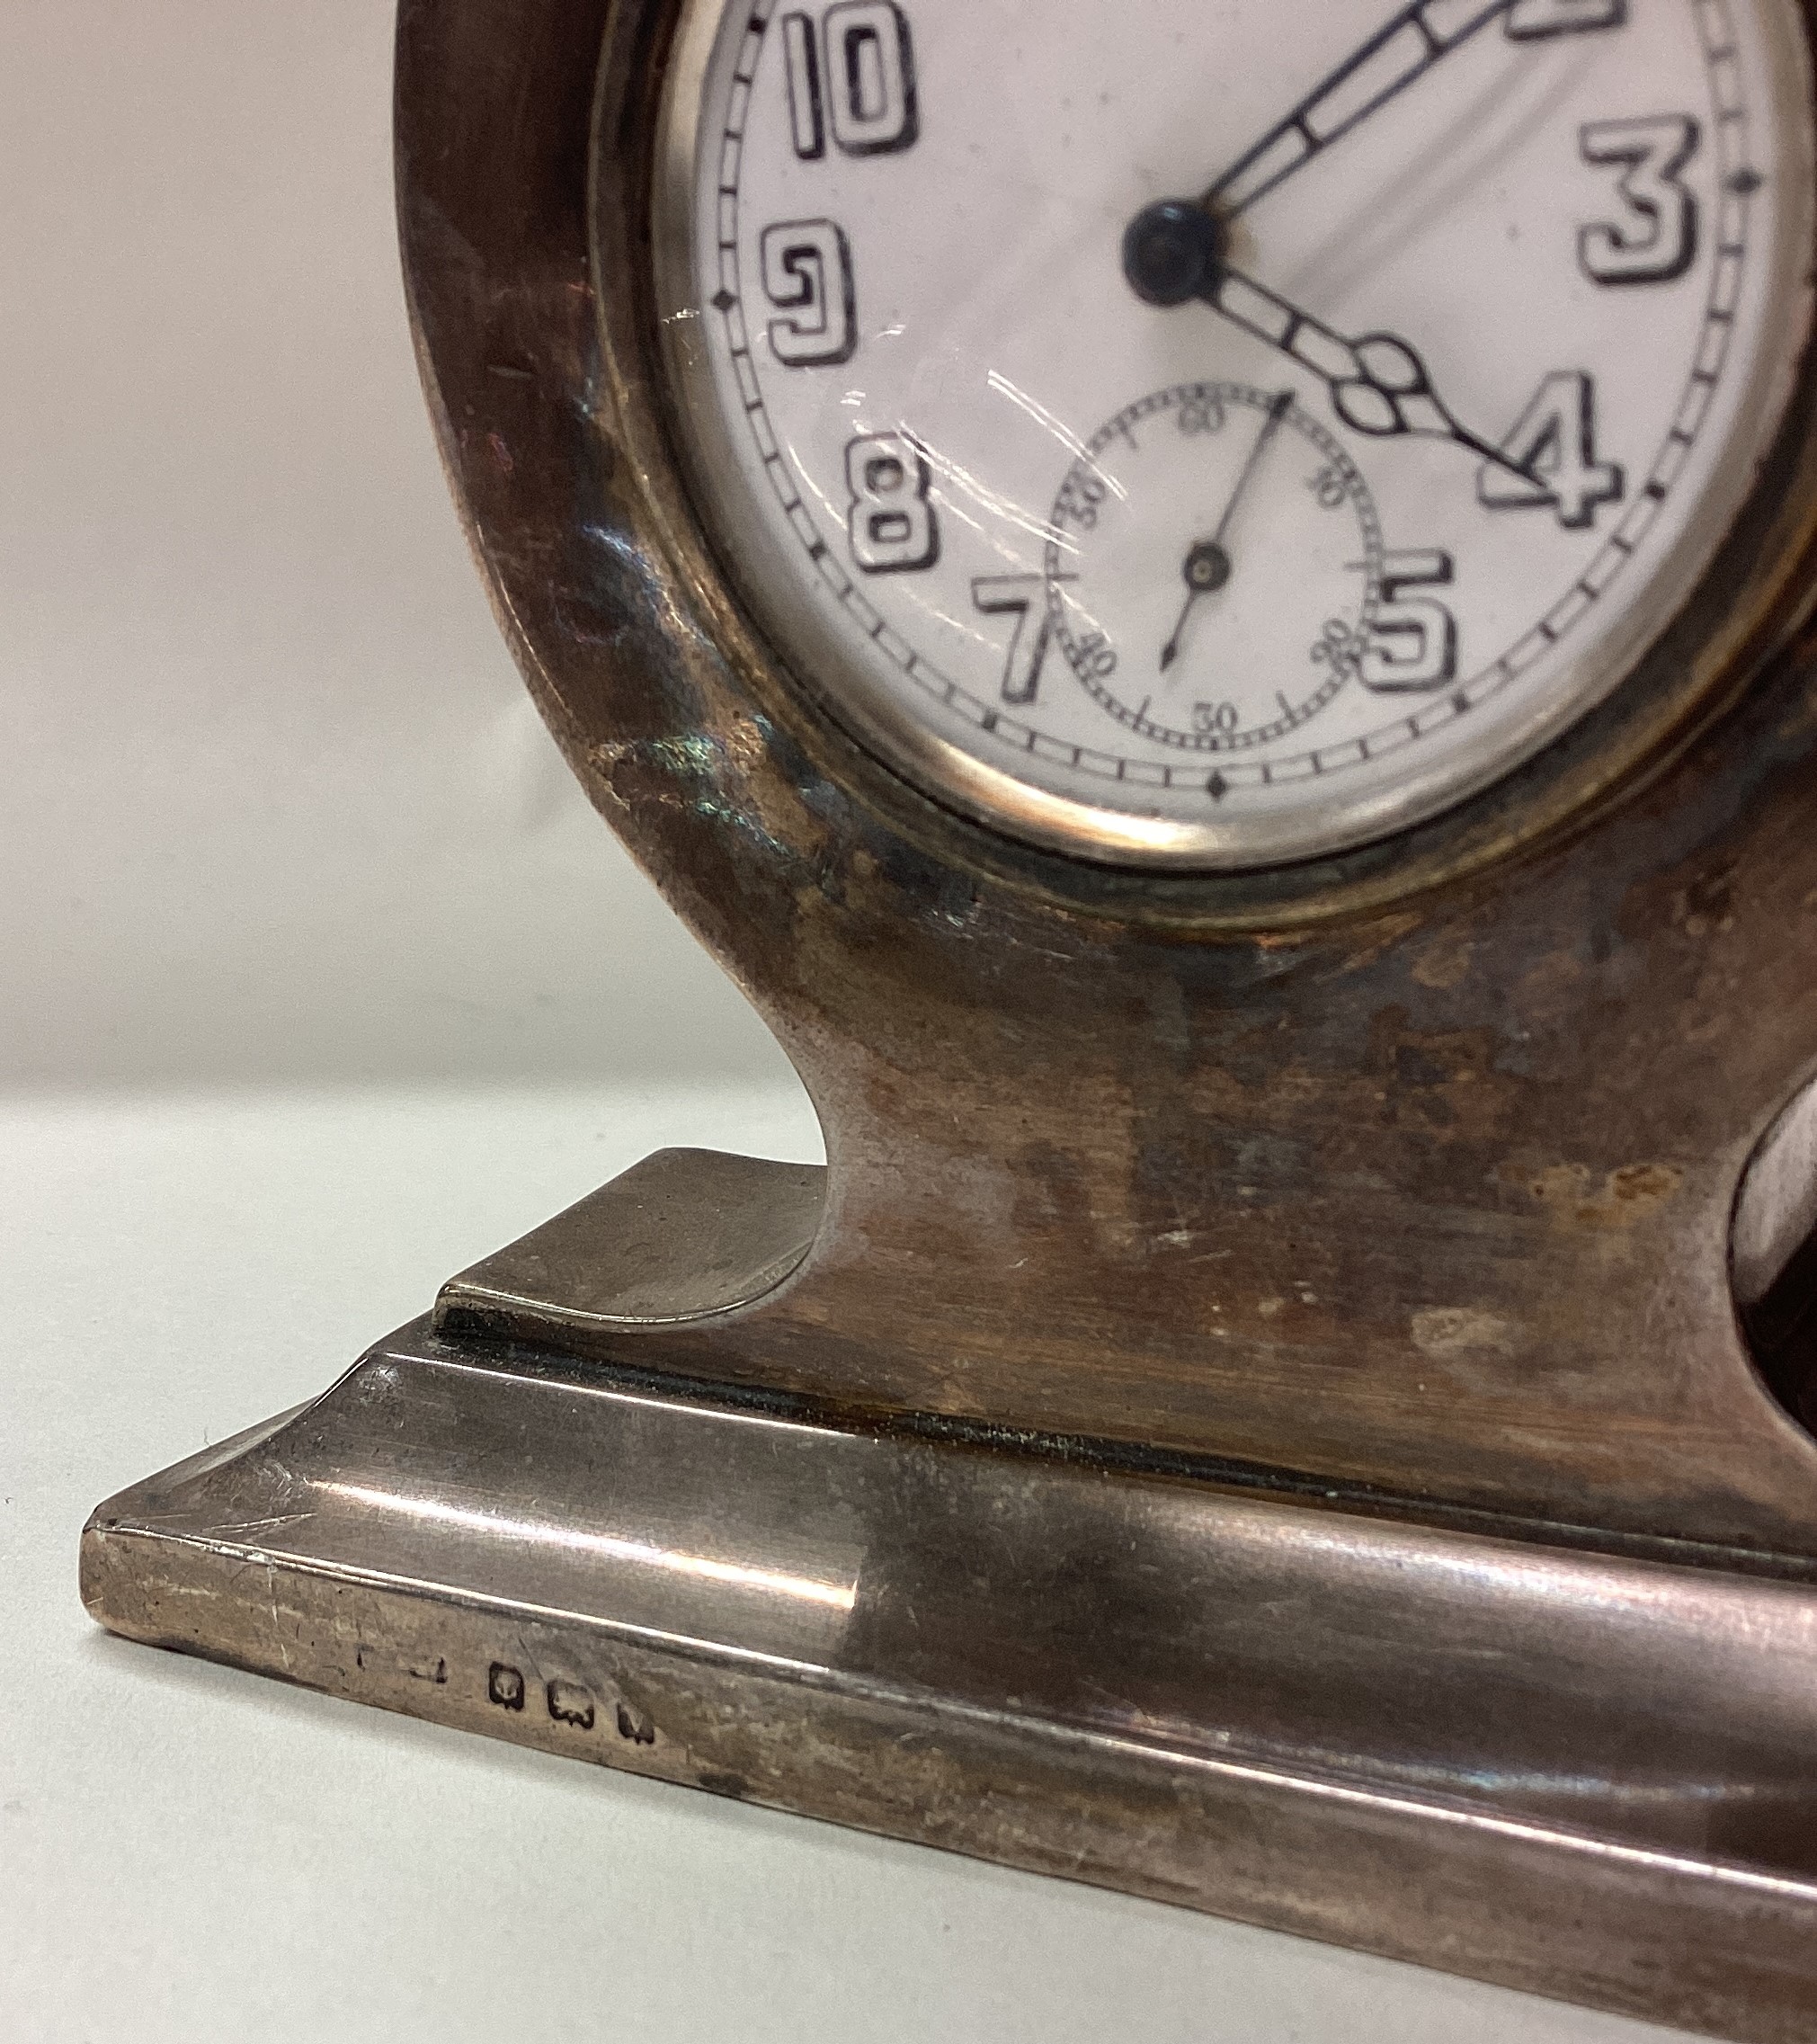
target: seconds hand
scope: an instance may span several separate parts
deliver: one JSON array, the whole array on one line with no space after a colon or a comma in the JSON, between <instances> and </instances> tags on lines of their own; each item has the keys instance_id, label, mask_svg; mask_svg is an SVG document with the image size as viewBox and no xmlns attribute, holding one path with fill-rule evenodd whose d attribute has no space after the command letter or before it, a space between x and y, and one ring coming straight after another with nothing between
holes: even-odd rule
<instances>
[{"instance_id":1,"label":"seconds hand","mask_svg":"<svg viewBox=\"0 0 1817 2044\"><path fill-rule=\"evenodd\" d=\"M1294 402L1292 390L1281 392L1269 405L1266 419L1255 439L1211 540L1197 541L1188 551L1181 570L1189 591L1172 634L1162 650L1159 665L1164 674L1180 654L1181 635L1198 597L1225 585L1233 567L1224 542L1235 513L1268 446Z\"/></svg>"}]
</instances>

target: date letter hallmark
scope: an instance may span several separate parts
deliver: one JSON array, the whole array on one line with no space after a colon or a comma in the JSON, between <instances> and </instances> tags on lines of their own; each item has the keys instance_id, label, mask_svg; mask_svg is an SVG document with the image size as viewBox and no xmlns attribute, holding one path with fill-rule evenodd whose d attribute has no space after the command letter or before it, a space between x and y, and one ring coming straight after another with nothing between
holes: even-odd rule
<instances>
[{"instance_id":1,"label":"date letter hallmark","mask_svg":"<svg viewBox=\"0 0 1817 2044\"><path fill-rule=\"evenodd\" d=\"M595 1726L596 1713L594 1699L589 1691L578 1684L557 1680L548 1682L546 1693L548 1714L552 1720L569 1725L584 1731L591 1731Z\"/></svg>"}]
</instances>

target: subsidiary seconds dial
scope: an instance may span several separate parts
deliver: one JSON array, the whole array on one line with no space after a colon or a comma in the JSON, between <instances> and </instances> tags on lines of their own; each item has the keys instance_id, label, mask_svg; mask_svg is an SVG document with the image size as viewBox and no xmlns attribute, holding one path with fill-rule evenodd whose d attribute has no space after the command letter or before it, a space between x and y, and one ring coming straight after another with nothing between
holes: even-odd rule
<instances>
[{"instance_id":1,"label":"subsidiary seconds dial","mask_svg":"<svg viewBox=\"0 0 1817 2044\"><path fill-rule=\"evenodd\" d=\"M1100 861L1253 868L1380 837L1461 801L1525 762L1620 686L1706 576L1777 433L1806 341L1813 172L1809 50L1795 0L1323 0L1283 29L1278 0L1168 0L1113 11L1096 0L822 0L815 5L687 0L670 76L655 245L676 416L701 513L737 587L801 688L907 779L997 828Z\"/></svg>"},{"instance_id":2,"label":"subsidiary seconds dial","mask_svg":"<svg viewBox=\"0 0 1817 2044\"><path fill-rule=\"evenodd\" d=\"M1051 512L1045 560L1047 612L1055 642L1082 686L1118 721L1143 737L1186 752L1220 754L1264 748L1311 719L1335 696L1365 655L1379 596L1382 558L1378 522L1364 480L1331 433L1299 410L1293 395L1221 383L1181 386L1138 400L1094 434L1067 475ZM1230 783L1220 767L1208 791L1220 798Z\"/></svg>"}]
</instances>

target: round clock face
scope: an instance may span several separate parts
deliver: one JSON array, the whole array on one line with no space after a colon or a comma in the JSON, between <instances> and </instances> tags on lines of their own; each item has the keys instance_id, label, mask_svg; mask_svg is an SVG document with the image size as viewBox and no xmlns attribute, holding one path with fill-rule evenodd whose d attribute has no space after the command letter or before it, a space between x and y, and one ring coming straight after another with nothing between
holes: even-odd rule
<instances>
[{"instance_id":1,"label":"round clock face","mask_svg":"<svg viewBox=\"0 0 1817 2044\"><path fill-rule=\"evenodd\" d=\"M1808 52L1793 0L1331 0L1285 11L1278 0L837 0L686 7L670 76L656 217L658 281L683 433L707 521L741 589L794 671L855 734L931 793L1012 833L1103 860L1220 867L1264 866L1358 843L1431 815L1508 773L1610 692L1691 593L1747 495L1791 390L1805 342L1813 176Z\"/></svg>"}]
</instances>

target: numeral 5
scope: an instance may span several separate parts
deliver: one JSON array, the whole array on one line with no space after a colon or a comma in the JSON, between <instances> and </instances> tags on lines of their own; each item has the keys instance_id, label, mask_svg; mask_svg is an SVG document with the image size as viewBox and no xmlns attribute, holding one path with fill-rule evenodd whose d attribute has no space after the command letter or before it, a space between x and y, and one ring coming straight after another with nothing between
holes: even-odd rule
<instances>
[{"instance_id":1,"label":"numeral 5","mask_svg":"<svg viewBox=\"0 0 1817 2044\"><path fill-rule=\"evenodd\" d=\"M1383 601L1377 607L1358 663L1357 676L1364 686L1376 692L1418 692L1435 689L1455 679L1457 664L1457 629L1455 618L1444 604L1430 597L1405 597L1408 589L1450 585L1454 575L1453 557L1442 550L1421 550L1388 552L1382 563Z\"/></svg>"}]
</instances>

